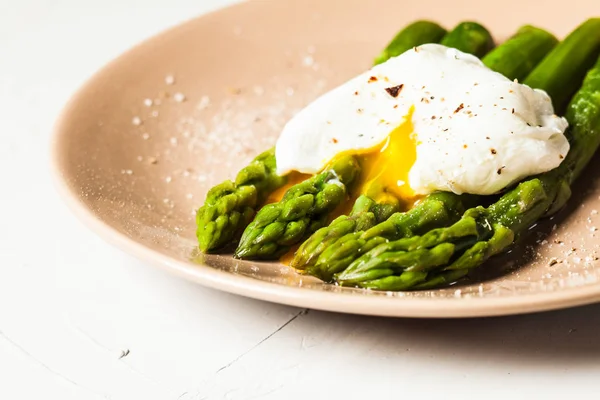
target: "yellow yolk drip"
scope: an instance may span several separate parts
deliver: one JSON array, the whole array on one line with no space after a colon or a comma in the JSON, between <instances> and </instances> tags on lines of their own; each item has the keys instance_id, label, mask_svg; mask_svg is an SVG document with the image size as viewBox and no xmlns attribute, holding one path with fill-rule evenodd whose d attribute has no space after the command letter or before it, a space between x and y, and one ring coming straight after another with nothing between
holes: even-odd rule
<instances>
[{"instance_id":1,"label":"yellow yolk drip","mask_svg":"<svg viewBox=\"0 0 600 400\"><path fill-rule=\"evenodd\" d=\"M413 126L409 115L405 121L391 132L382 144L378 145L376 149L364 153L359 158L362 169L361 178L355 190L360 194L365 194L377 202L393 202L399 199L406 203L412 203L415 199L415 194L409 184L409 172L416 159L416 136L413 131Z\"/></svg>"},{"instance_id":2,"label":"yellow yolk drip","mask_svg":"<svg viewBox=\"0 0 600 400\"><path fill-rule=\"evenodd\" d=\"M417 141L412 122L413 106L404 121L389 134L383 142L371 148L363 150L349 150L337 155L328 165L332 164L339 157L346 155L357 155L362 169L358 182L354 185L350 201L338 208L334 214L339 215L348 214L356 198L363 194L368 196L378 203L387 203L392 204L401 202L401 209L410 209L418 197L409 185L409 173L416 159L416 153Z\"/></svg>"}]
</instances>

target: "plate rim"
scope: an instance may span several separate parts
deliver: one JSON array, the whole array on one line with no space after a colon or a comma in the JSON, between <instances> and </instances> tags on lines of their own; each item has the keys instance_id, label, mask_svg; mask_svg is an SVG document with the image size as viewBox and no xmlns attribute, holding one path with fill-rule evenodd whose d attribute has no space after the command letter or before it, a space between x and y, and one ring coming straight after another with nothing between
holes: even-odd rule
<instances>
[{"instance_id":1,"label":"plate rim","mask_svg":"<svg viewBox=\"0 0 600 400\"><path fill-rule=\"evenodd\" d=\"M207 17L231 8L244 6L252 2L244 2L233 4L187 20L152 35L115 57L86 79L70 97L57 116L51 132L50 145L49 170L54 187L70 211L89 229L108 243L141 260L209 288L260 300L304 308L353 314L392 317L431 318L467 318L515 315L554 310L600 302L600 282L578 287L564 288L557 291L533 294L522 294L510 297L432 298L422 298L338 293L279 284L225 271L200 263L189 263L179 260L139 243L101 219L77 195L76 188L67 181L61 160L61 143L69 136L66 129L68 119L79 100L98 77L137 49L155 38L172 32Z\"/></svg>"}]
</instances>

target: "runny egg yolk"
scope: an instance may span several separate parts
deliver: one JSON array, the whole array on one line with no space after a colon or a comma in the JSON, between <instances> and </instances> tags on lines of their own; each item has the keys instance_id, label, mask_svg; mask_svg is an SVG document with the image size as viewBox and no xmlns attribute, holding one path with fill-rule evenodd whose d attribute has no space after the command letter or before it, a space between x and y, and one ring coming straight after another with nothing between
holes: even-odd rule
<instances>
[{"instance_id":1,"label":"runny egg yolk","mask_svg":"<svg viewBox=\"0 0 600 400\"><path fill-rule=\"evenodd\" d=\"M414 203L418 197L409 185L409 172L416 159L416 150L417 142L411 119L415 107L411 107L410 111L401 124L390 132L384 141L369 149L344 151L335 156L327 165L326 170L340 157L350 155L356 155L362 168L358 181L354 183L352 190L349 194L350 199L332 213L336 216L349 213L356 198L363 194L368 196L378 203L394 204L400 202L403 209L409 209ZM288 175L288 182L269 196L267 203L279 201L290 187L310 177L311 175L293 172Z\"/></svg>"},{"instance_id":2,"label":"runny egg yolk","mask_svg":"<svg viewBox=\"0 0 600 400\"><path fill-rule=\"evenodd\" d=\"M409 173L417 157L416 151L417 141L412 122L413 106L403 122L390 133L383 142L371 148L359 151L349 150L337 155L328 165L332 164L339 157L346 155L357 155L362 170L359 179L354 185L351 195L352 200L363 194L380 203L394 204L400 202L403 209L410 208L418 198L409 183ZM350 201L342 207L341 214L347 214L350 210L354 201Z\"/></svg>"},{"instance_id":3,"label":"runny egg yolk","mask_svg":"<svg viewBox=\"0 0 600 400\"><path fill-rule=\"evenodd\" d=\"M359 194L365 194L377 202L389 203L400 200L404 203L412 204L415 198L415 194L409 183L409 172L416 159L416 137L411 120L412 110L402 124L395 128L380 145L359 155L359 159L362 169L361 176L355 190Z\"/></svg>"}]
</instances>

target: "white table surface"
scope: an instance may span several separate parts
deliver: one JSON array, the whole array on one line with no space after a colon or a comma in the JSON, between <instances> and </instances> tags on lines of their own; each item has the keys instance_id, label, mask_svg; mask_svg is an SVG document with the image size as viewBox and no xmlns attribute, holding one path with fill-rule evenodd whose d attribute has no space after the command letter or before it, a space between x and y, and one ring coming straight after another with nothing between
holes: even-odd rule
<instances>
[{"instance_id":1,"label":"white table surface","mask_svg":"<svg viewBox=\"0 0 600 400\"><path fill-rule=\"evenodd\" d=\"M54 192L48 173L48 145L52 124L65 101L94 71L133 44L176 23L232 2L228 0L18 0L0 0L0 277L0 399L300 399L321 394L334 398L484 398L540 399L597 398L600 387L600 305L529 316L468 320L419 320L371 318L310 311L256 301L207 289L161 272L104 243L72 216Z\"/></svg>"}]
</instances>

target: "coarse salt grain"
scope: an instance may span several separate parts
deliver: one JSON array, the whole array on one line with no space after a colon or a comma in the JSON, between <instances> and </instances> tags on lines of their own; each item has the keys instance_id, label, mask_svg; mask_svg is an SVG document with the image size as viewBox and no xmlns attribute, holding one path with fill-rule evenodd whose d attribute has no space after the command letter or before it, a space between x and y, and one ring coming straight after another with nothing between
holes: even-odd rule
<instances>
[{"instance_id":1,"label":"coarse salt grain","mask_svg":"<svg viewBox=\"0 0 600 400\"><path fill-rule=\"evenodd\" d=\"M178 142L178 139L176 137L172 137L170 140L170 144L173 146L177 146Z\"/></svg>"},{"instance_id":2,"label":"coarse salt grain","mask_svg":"<svg viewBox=\"0 0 600 400\"><path fill-rule=\"evenodd\" d=\"M136 126L137 126L141 125L142 121L140 117L136 116L132 118L132 124Z\"/></svg>"},{"instance_id":3,"label":"coarse salt grain","mask_svg":"<svg viewBox=\"0 0 600 400\"><path fill-rule=\"evenodd\" d=\"M165 78L165 83L168 85L173 85L175 83L175 79L173 75L167 75Z\"/></svg>"},{"instance_id":4,"label":"coarse salt grain","mask_svg":"<svg viewBox=\"0 0 600 400\"><path fill-rule=\"evenodd\" d=\"M311 56L305 56L303 60L303 65L308 67L313 65L314 63L314 58Z\"/></svg>"},{"instance_id":5,"label":"coarse salt grain","mask_svg":"<svg viewBox=\"0 0 600 400\"><path fill-rule=\"evenodd\" d=\"M173 97L175 101L180 103L186 100L186 96L182 93L180 92L176 92Z\"/></svg>"},{"instance_id":6,"label":"coarse salt grain","mask_svg":"<svg viewBox=\"0 0 600 400\"><path fill-rule=\"evenodd\" d=\"M205 96L202 96L196 107L198 110L202 110L207 108L210 104L210 99L208 96L204 95Z\"/></svg>"},{"instance_id":7,"label":"coarse salt grain","mask_svg":"<svg viewBox=\"0 0 600 400\"><path fill-rule=\"evenodd\" d=\"M143 133L142 136L142 137L144 140L148 140L150 137L151 136L147 133Z\"/></svg>"},{"instance_id":8,"label":"coarse salt grain","mask_svg":"<svg viewBox=\"0 0 600 400\"><path fill-rule=\"evenodd\" d=\"M143 103L144 103L145 106L150 107L153 105L153 100L149 98L146 98Z\"/></svg>"}]
</instances>

